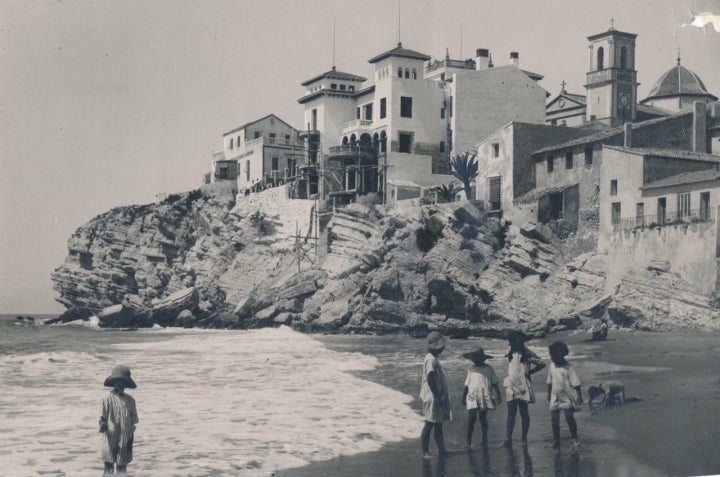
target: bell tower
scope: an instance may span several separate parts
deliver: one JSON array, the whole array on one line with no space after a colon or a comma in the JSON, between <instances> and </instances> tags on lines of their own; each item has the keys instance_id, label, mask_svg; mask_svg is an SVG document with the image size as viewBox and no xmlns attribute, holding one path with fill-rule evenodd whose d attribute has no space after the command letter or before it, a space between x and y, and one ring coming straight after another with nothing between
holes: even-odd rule
<instances>
[{"instance_id":1,"label":"bell tower","mask_svg":"<svg viewBox=\"0 0 720 477\"><path fill-rule=\"evenodd\" d=\"M612 24L615 20L611 20L611 26L608 31L588 37L590 61L586 84L586 121L600 121L612 127L636 121L637 95L637 86L635 64L635 40L637 35L616 30Z\"/></svg>"}]
</instances>

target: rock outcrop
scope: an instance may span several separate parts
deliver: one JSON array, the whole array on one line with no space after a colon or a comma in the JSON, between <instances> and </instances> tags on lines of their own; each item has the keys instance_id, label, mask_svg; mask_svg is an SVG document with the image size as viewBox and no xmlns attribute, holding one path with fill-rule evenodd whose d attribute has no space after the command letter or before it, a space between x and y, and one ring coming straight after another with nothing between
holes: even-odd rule
<instances>
[{"instance_id":1,"label":"rock outcrop","mask_svg":"<svg viewBox=\"0 0 720 477\"><path fill-rule=\"evenodd\" d=\"M593 252L579 255L544 226L508 224L486 215L470 203L455 203L384 212L382 208L355 203L335 211L320 211L331 219L319 234L314 213L324 206L313 201L289 201L283 187L236 199L232 186L216 184L197 191L171 196L159 204L116 208L93 219L75 232L68 242L69 255L52 276L61 303L69 309L60 321L97 316L102 326L144 326L161 325L242 328L288 325L304 331L350 333L379 333L402 332L421 336L434 328L455 336L481 335L498 336L502 329L519 327L538 334L561 329L583 327L598 318L607 318L617 325L640 329L715 328L718 311L661 263L627 275L615 290L606 290L604 257Z\"/></svg>"}]
</instances>

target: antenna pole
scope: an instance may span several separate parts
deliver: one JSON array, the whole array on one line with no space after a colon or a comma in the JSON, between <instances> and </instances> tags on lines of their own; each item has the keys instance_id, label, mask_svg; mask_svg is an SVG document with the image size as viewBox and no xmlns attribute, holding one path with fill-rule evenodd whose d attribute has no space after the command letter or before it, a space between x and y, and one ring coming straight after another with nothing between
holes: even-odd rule
<instances>
[{"instance_id":1,"label":"antenna pole","mask_svg":"<svg viewBox=\"0 0 720 477\"><path fill-rule=\"evenodd\" d=\"M333 17L333 35L332 54L332 64L334 70L335 68L335 43L336 39L335 28L335 20Z\"/></svg>"},{"instance_id":2,"label":"antenna pole","mask_svg":"<svg viewBox=\"0 0 720 477\"><path fill-rule=\"evenodd\" d=\"M459 59L461 60L464 58L462 53L463 45L463 36L462 23L460 26L460 55Z\"/></svg>"},{"instance_id":3,"label":"antenna pole","mask_svg":"<svg viewBox=\"0 0 720 477\"><path fill-rule=\"evenodd\" d=\"M402 43L401 42L401 12L400 8L401 8L400 0L398 0L398 44Z\"/></svg>"}]
</instances>

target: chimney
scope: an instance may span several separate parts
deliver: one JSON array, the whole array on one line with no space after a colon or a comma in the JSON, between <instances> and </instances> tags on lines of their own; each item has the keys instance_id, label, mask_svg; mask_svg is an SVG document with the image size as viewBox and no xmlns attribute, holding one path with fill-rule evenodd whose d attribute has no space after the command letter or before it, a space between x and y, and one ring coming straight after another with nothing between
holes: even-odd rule
<instances>
[{"instance_id":1,"label":"chimney","mask_svg":"<svg viewBox=\"0 0 720 477\"><path fill-rule=\"evenodd\" d=\"M476 49L476 70L483 70L489 68L489 49Z\"/></svg>"},{"instance_id":2,"label":"chimney","mask_svg":"<svg viewBox=\"0 0 720 477\"><path fill-rule=\"evenodd\" d=\"M518 68L519 68L519 53L517 52L511 52L510 55L510 62L509 64Z\"/></svg>"},{"instance_id":3,"label":"chimney","mask_svg":"<svg viewBox=\"0 0 720 477\"><path fill-rule=\"evenodd\" d=\"M627 148L631 148L632 146L632 123L625 123L624 126L624 147Z\"/></svg>"},{"instance_id":4,"label":"chimney","mask_svg":"<svg viewBox=\"0 0 720 477\"><path fill-rule=\"evenodd\" d=\"M705 103L696 100L693 104L693 114L692 137L692 148L693 152L706 153L708 152L707 147L707 117L705 109Z\"/></svg>"}]
</instances>

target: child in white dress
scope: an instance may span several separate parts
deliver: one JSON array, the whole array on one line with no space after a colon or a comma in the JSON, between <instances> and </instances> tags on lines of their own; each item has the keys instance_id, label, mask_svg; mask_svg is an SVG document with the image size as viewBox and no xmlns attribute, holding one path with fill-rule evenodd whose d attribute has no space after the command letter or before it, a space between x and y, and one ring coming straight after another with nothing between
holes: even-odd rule
<instances>
[{"instance_id":1,"label":"child in white dress","mask_svg":"<svg viewBox=\"0 0 720 477\"><path fill-rule=\"evenodd\" d=\"M493 368L484 362L493 357L485 354L483 348L478 347L471 352L462 354L466 358L472 360L474 364L468 371L464 388L463 401L468 411L467 431L466 438L467 447L470 448L476 420L480 420L482 432L482 447L487 446L487 439L488 427L487 414L488 410L494 410L501 402L498 378Z\"/></svg>"},{"instance_id":2,"label":"child in white dress","mask_svg":"<svg viewBox=\"0 0 720 477\"><path fill-rule=\"evenodd\" d=\"M552 447L556 449L560 447L560 410L563 410L575 446L579 445L576 422L574 418L575 408L583 403L581 384L573 365L564 359L570 353L565 343L559 341L552 343L549 347L549 351L552 362L549 367L547 380L549 408L551 413L551 421L553 436L553 442Z\"/></svg>"}]
</instances>

